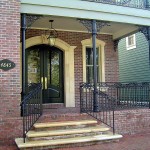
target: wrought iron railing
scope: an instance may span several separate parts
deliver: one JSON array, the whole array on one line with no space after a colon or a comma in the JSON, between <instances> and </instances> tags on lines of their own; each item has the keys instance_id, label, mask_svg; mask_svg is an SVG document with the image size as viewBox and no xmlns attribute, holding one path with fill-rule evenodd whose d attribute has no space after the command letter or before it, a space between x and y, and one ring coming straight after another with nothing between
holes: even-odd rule
<instances>
[{"instance_id":1,"label":"wrought iron railing","mask_svg":"<svg viewBox=\"0 0 150 150\"><path fill-rule=\"evenodd\" d=\"M27 132L31 129L33 125L38 119L42 114L42 87L40 83L36 84L29 84L27 88L26 89L26 93L27 93L24 97L23 101L21 103L21 108L23 120L23 138L25 143L25 141Z\"/></svg>"},{"instance_id":2,"label":"wrought iron railing","mask_svg":"<svg viewBox=\"0 0 150 150\"><path fill-rule=\"evenodd\" d=\"M104 123L111 127L113 130L113 132L115 132L114 121L114 111L117 110L139 108L147 107L150 108L150 84L149 82L137 83L120 83L118 82L114 83L102 82L97 84L97 93L97 100L93 100L94 88L93 84L83 83L80 86L80 100L81 112L84 112L90 115ZM95 101L98 106L97 107L97 111L94 110Z\"/></svg>"},{"instance_id":3,"label":"wrought iron railing","mask_svg":"<svg viewBox=\"0 0 150 150\"><path fill-rule=\"evenodd\" d=\"M150 1L148 0L83 0L81 1L86 1L100 3L109 4L121 6L130 7L144 9L149 9L150 7Z\"/></svg>"},{"instance_id":4,"label":"wrought iron railing","mask_svg":"<svg viewBox=\"0 0 150 150\"><path fill-rule=\"evenodd\" d=\"M115 107L116 111L118 109L140 108L141 107L150 107L150 84L149 82L145 82L137 83L136 82L124 83L117 82L115 83L98 83L99 91L100 91L104 89L106 90L104 91L109 97L113 97L115 99L116 103Z\"/></svg>"}]
</instances>

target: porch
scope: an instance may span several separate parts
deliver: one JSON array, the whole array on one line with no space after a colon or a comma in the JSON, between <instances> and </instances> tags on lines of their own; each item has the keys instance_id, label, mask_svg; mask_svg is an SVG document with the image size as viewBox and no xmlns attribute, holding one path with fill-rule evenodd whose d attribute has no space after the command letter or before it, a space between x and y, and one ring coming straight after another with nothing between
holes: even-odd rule
<instances>
[{"instance_id":1,"label":"porch","mask_svg":"<svg viewBox=\"0 0 150 150\"><path fill-rule=\"evenodd\" d=\"M100 5L92 1L72 1L72 3L67 3L68 7L62 4L58 4L54 6L53 1L49 1L46 6L40 1L31 3L27 1L22 1L22 35L21 39L22 43L22 96L21 111L23 118L23 139L15 141L23 149L26 144L29 148L38 146L39 141L35 142L32 138L39 138L44 144L39 144L40 147L65 145L80 142L93 142L101 140L109 140L118 139L123 136L116 134L115 130L119 131L115 119L115 112L120 111L120 113L125 110L137 110L150 107L149 94L149 90L150 86L149 82L135 83L119 83L117 46L120 39L139 31L144 33L150 47L150 28L148 24L149 19L147 15L149 7L149 3L145 1L122 1L106 1L99 1ZM50 115L54 112L56 116L61 113L68 117L65 113L71 111L75 113L85 113L87 120L79 114L79 120L75 120L71 122L67 119L63 122L58 122L59 119L54 122L42 124L43 120L39 120L44 116ZM70 131L66 129L62 131L58 130L57 134L52 132L44 133L37 133L30 138L30 131L43 124L43 128L50 128L55 124L54 130L57 125L62 126L74 126L79 124L86 128ZM93 119L97 121L91 124L103 125L95 129L88 128L89 121L93 122ZM51 44L51 30L57 31L57 37L55 37L55 43ZM33 65L33 61L29 62L29 58L36 57L38 63ZM82 133L82 136L77 139L73 137ZM91 5L90 11L84 7ZM122 13L122 6L129 6L124 8L124 13ZM86 130L92 138L87 137ZM61 140L60 144L57 139L57 135ZM49 27L51 20L54 20L52 25ZM42 139L46 137L48 141L42 141ZM65 136L60 137L60 131ZM141 15L136 8L140 8ZM129 10L136 14L129 14ZM81 121L82 119L86 122L85 124ZM54 82L54 75L57 79ZM80 3L80 8L76 7ZM47 114L42 116L43 112ZM57 50L58 54L54 55ZM41 124L36 123L38 120ZM60 56L54 60L56 56ZM65 139L69 139L66 143ZM116 7L118 12L115 12ZM42 13L39 13L39 8ZM53 74L54 73L57 69L57 73ZM69 136L72 136L70 141ZM59 11L63 12L61 15ZM57 102L61 104L54 104ZM130 118L130 113L128 117Z\"/></svg>"},{"instance_id":2,"label":"porch","mask_svg":"<svg viewBox=\"0 0 150 150\"><path fill-rule=\"evenodd\" d=\"M149 126L145 115L148 115L148 108L150 108L150 103L149 96L150 85L148 82L140 83L117 83L98 83L97 101L93 100L94 95L93 88L94 90L93 84L86 83L82 83L80 87L80 108L81 114L69 112L69 109L65 108L62 104L51 104L43 109L42 107L41 94L39 94L39 90L42 90L41 85L37 85L37 89L34 84L34 89L29 92L26 97L22 104L23 110L23 131L24 143L22 138L15 139L16 143L20 149L27 148L42 148L62 148L91 145L95 143L110 141L114 141L119 139L123 136L116 133L129 134L140 133L142 129L140 128L146 128L143 130L149 130L148 126ZM133 123L130 129L130 125L133 119L135 124L137 120L136 127ZM63 109L67 110L66 114ZM97 109L95 111L95 104Z\"/></svg>"}]
</instances>

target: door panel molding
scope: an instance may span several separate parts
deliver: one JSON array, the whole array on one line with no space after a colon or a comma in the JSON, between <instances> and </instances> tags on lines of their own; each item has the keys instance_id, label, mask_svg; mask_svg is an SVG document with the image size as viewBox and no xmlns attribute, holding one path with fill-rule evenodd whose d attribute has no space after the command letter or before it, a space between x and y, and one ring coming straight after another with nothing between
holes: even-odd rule
<instances>
[{"instance_id":1,"label":"door panel molding","mask_svg":"<svg viewBox=\"0 0 150 150\"><path fill-rule=\"evenodd\" d=\"M74 80L75 82L74 75L74 50L76 47L77 46L72 46L58 38L57 38L55 43L55 47L56 47L63 51L64 53L64 96L65 106L68 107L75 107L75 85ZM26 40L26 49L32 46L37 45L44 44L48 45L48 41L46 40L45 35L40 35L42 36L37 36L27 39Z\"/></svg>"}]
</instances>

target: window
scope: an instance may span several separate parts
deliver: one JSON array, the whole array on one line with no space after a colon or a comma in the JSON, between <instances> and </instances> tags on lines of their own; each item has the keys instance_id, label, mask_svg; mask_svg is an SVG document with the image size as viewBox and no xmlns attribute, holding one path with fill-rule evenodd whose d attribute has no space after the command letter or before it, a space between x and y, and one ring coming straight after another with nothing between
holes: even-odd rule
<instances>
[{"instance_id":1,"label":"window","mask_svg":"<svg viewBox=\"0 0 150 150\"><path fill-rule=\"evenodd\" d=\"M127 37L126 38L126 46L127 50L133 49L136 48L136 43L135 34L132 35Z\"/></svg>"},{"instance_id":2,"label":"window","mask_svg":"<svg viewBox=\"0 0 150 150\"><path fill-rule=\"evenodd\" d=\"M82 41L81 40L82 46L83 63L83 82L87 82L89 83L93 82L93 55L92 44L92 40L90 39L86 39ZM104 50L105 42L104 42L100 40L96 39L96 52L97 66L97 70L98 82L105 82L105 65L104 54Z\"/></svg>"},{"instance_id":3,"label":"window","mask_svg":"<svg viewBox=\"0 0 150 150\"><path fill-rule=\"evenodd\" d=\"M93 51L91 47L86 47L86 82L91 83L93 82ZM97 71L97 77L100 77L99 76L100 67L99 69L100 66L98 65L100 65L99 60L99 50L97 47L96 52L96 57ZM99 82L99 78L98 78L98 82Z\"/></svg>"}]
</instances>

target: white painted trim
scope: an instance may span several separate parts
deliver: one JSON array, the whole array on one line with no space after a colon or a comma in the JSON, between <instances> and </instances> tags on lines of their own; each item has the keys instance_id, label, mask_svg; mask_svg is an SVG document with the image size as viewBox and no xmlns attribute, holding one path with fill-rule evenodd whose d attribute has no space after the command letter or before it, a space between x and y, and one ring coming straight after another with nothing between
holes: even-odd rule
<instances>
[{"instance_id":1,"label":"white painted trim","mask_svg":"<svg viewBox=\"0 0 150 150\"><path fill-rule=\"evenodd\" d=\"M149 11L148 10L119 6L107 4L98 3L85 1L75 0L64 0L60 2L56 2L56 0L38 0L34 1L28 0L22 0L21 3L21 13L39 14L46 15L60 16L78 18L94 19L99 20L103 20L117 22L124 23L128 23L138 25L136 24L143 25L149 25L150 15ZM140 14L139 11L139 9L140 10Z\"/></svg>"},{"instance_id":2,"label":"white painted trim","mask_svg":"<svg viewBox=\"0 0 150 150\"><path fill-rule=\"evenodd\" d=\"M137 48L136 47L136 37L134 33L133 35L131 35L127 37L126 38L126 49L129 50ZM133 36L133 44L131 45L129 45L129 37L132 36Z\"/></svg>"},{"instance_id":3,"label":"white painted trim","mask_svg":"<svg viewBox=\"0 0 150 150\"><path fill-rule=\"evenodd\" d=\"M65 106L68 107L75 107L75 91L74 74L74 50L76 47L77 46L72 46L65 42L60 39L57 38L55 44L56 47L60 49L64 52L64 92ZM41 35L41 36L32 37L26 40L26 48L28 48L35 45L42 44L48 44L48 41L45 35Z\"/></svg>"}]
</instances>

